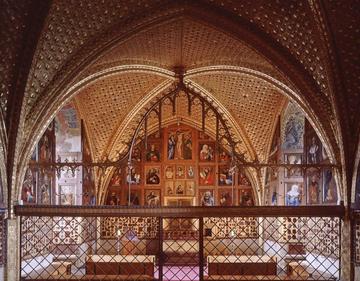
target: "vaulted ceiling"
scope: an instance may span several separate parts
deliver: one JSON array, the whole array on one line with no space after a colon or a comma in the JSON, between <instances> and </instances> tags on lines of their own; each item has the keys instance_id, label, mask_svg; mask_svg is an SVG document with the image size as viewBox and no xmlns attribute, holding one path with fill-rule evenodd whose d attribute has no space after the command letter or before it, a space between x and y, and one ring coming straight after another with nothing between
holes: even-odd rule
<instances>
[{"instance_id":1,"label":"vaulted ceiling","mask_svg":"<svg viewBox=\"0 0 360 281\"><path fill-rule=\"evenodd\" d=\"M172 71L180 65L185 71L185 76L188 82L198 85L211 95L214 101L221 104L235 121L239 131L239 138L245 143L243 149L247 154L262 161L266 160L267 151L272 135L273 126L276 122L276 117L282 109L286 99L277 87L249 73L243 73L239 69L256 70L286 83L286 79L262 56L253 49L243 43L216 29L186 18L182 18L154 26L136 34L115 46L92 64L82 76L84 78L112 68L122 66L126 71L102 78L101 76L77 92L75 98L82 117L84 119L93 143L93 150L96 160L106 157L109 152L120 149L119 146L129 137L125 133L122 138L117 138L117 143L113 143L114 138L126 117L134 107L143 98L166 80L171 83L171 76L166 78L156 74L146 73L146 69L141 70L141 66L157 67L165 70ZM193 112L192 119L201 120L200 112ZM215 124L208 123L210 130L215 130ZM168 112L164 112L165 117L171 111L170 107ZM153 99L158 96L154 94Z\"/></svg>"},{"instance_id":2,"label":"vaulted ceiling","mask_svg":"<svg viewBox=\"0 0 360 281\"><path fill-rule=\"evenodd\" d=\"M48 122L65 103L75 97L80 112L92 137L92 146L97 151L97 159L106 156L115 148L121 134L143 104L148 104L174 81L174 68L181 66L185 71L185 80L206 92L225 109L250 155L264 159L270 139L274 118L289 97L301 106L323 140L327 144L333 160L347 167L343 170L350 180L359 136L360 118L357 112L360 105L359 89L360 55L357 47L359 43L359 12L356 0L350 1L254 1L210 0L188 1L155 0L55 1L5 1L0 17L2 45L1 44L0 93L0 162L8 164L0 167L2 174L6 174L10 186L15 187L21 182L27 157Z\"/></svg>"}]
</instances>

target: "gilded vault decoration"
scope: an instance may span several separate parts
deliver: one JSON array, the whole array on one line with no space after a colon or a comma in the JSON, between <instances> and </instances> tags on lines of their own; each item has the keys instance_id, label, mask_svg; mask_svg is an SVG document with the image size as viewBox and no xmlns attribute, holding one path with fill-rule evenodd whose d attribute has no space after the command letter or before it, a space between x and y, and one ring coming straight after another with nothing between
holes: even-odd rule
<instances>
[{"instance_id":1,"label":"gilded vault decoration","mask_svg":"<svg viewBox=\"0 0 360 281\"><path fill-rule=\"evenodd\" d=\"M76 98L77 103L89 130L96 153L93 157L96 159L101 159L111 137L126 115L127 111L136 105L144 95L158 84L164 81L164 77L142 73L133 73L131 74L123 74L106 77L101 79L94 84L92 84L85 88Z\"/></svg>"},{"instance_id":2,"label":"gilded vault decoration","mask_svg":"<svg viewBox=\"0 0 360 281\"><path fill-rule=\"evenodd\" d=\"M281 109L285 98L279 93L277 89L272 86L258 81L247 75L225 74L212 74L210 75L197 76L192 78L195 82L210 90L218 99L222 101L225 107L233 114L244 129L246 133L246 137L250 139L251 144L256 152L259 160L264 160L267 156L267 150L268 144L271 138L271 133L272 125L275 121L277 115Z\"/></svg>"},{"instance_id":3,"label":"gilded vault decoration","mask_svg":"<svg viewBox=\"0 0 360 281\"><path fill-rule=\"evenodd\" d=\"M215 65L248 68L271 76L274 81L264 81L247 74L207 73L185 76L185 80L221 102L234 124L234 131L243 142L240 150L248 152L252 159L266 161L273 122L287 100L276 82L281 82L295 93L291 97L302 109L328 151L330 161L339 165L341 186L349 192L344 197L345 205L350 203L351 183L360 126L358 110L360 103L359 89L360 55L358 50L360 18L357 0L343 1L268 1L228 0L180 1L160 0L118 1L62 0L44 1L40 8L44 11L37 17L32 17L39 7L32 1L15 1L5 0L0 19L3 42L0 47L0 141L1 183L9 192L9 207L17 200L31 149L39 139L57 110L77 93L76 101L81 116L85 121L95 158L100 159L114 156L127 145L121 142L131 139L131 131L147 108L138 105L141 101L148 107L173 81L172 73L158 75L155 71L121 74L110 73L113 67L136 65L162 68L160 72L173 71L175 66L183 67L185 72ZM317 237L309 237L309 251L338 256L340 223L338 218L319 217L309 223L304 217L304 224L315 225L310 231L322 234ZM50 229L46 217L22 220L21 232L30 239L22 252L27 256L33 253L48 254L47 247L40 248L39 238L30 233ZM183 114L174 118L171 106L164 105L164 124L182 122L198 128L201 111L195 106L191 116L186 115L186 102L180 102L176 108ZM342 262L342 278L349 279L349 256L355 256L347 243L342 243L342 252L347 254ZM279 222L286 233L295 229L298 222ZM216 123L212 116L208 116L208 135L214 134ZM347 218L343 227L342 240L349 242ZM157 124L156 117L149 118L149 129L154 131ZM55 233L50 232L42 241L47 245ZM90 79L78 88L70 88L83 79ZM67 228L65 236L74 234ZM354 232L359 235L358 223ZM355 248L358 255L359 242ZM107 113L99 113L99 108Z\"/></svg>"},{"instance_id":4,"label":"gilded vault decoration","mask_svg":"<svg viewBox=\"0 0 360 281\"><path fill-rule=\"evenodd\" d=\"M54 91L61 80L60 75L55 75L56 71L74 70L78 68L79 77L86 77L88 70L82 68L78 65L67 63L70 54L74 62L79 63L81 58L91 49L104 47L106 42L111 42L111 48L110 52L103 52L104 58L108 58L104 64L100 63L103 56L98 56L99 60L93 65L94 69L100 69L110 65L114 66L118 62L124 63L128 62L135 63L134 58L145 54L139 62L150 65L155 64L163 66L170 66L172 62L166 62L170 55L166 52L159 56L159 52L148 48L144 50L141 46L154 46L158 43L162 50L170 49L174 52L175 59L173 64L180 62L187 63L182 67L189 68L199 67L210 63L209 59L222 64L238 64L255 69L261 69L265 72L285 83L291 88L298 91L285 75L281 74L275 66L267 59L260 55L262 46L254 46L257 51L245 44L237 43L236 36L236 27L228 32L224 32L225 21L220 21L223 31L219 31L214 28L210 28L211 23L203 24L196 20L187 20L197 13L205 19L207 13L213 15L215 4L209 4L205 10L200 8L197 4L187 4L185 10L179 3L162 6L170 12L177 15L190 13L185 19L169 21L167 26L159 23L154 29L144 23L150 19L143 16L138 16L138 24L150 34L142 33L146 39L141 41L141 36L127 36L126 32L132 29L132 22L128 21L122 30L125 40L121 41L113 28L109 28L108 24L115 26L126 20L126 15L115 20L118 10L124 7L125 3L116 3L108 4L113 8L111 13L103 7L106 5L81 2L80 7L92 8L94 16L86 16L83 21L79 21L70 28L63 27L73 22L72 17L80 12L77 7L70 9L71 5L65 7L61 2L54 1L42 36L38 46L36 62L37 68L31 72L33 76L28 80L28 88L32 95L31 101L27 104L35 104L38 113L31 111L25 130L24 138L34 131L39 133L42 128L33 126L38 120L45 110L45 105L54 104L48 93ZM299 30L296 21L300 18L306 18L310 10L308 4L290 4L294 16L288 16L286 10L281 10L271 16L275 18L276 26L276 32L265 31L286 48L291 49L290 53L297 57L297 63L306 65L305 71L317 73L324 67L319 63L312 63L320 60L311 54L314 50L321 60L322 51L316 47L299 54L292 49L295 45L302 49L304 45L315 46L320 39L315 40L317 29L312 26L313 20L304 20L310 31L306 35L300 32L298 34L308 39L287 45L288 40L293 40L287 30ZM326 96L320 94L321 88L328 89L318 78L314 73L315 87L302 91L312 103L321 104L314 111L309 109L309 102L299 95L295 98L300 105L307 108L307 113L318 126L321 118L323 127L319 130L325 141L332 142L332 147L338 157L333 134L337 127L334 119L332 110ZM242 11L237 7L237 3L225 3L221 9L227 10L228 4L234 8L233 13L239 17L245 19L246 24L253 25L262 19L259 11L264 11L264 7L256 7L258 3L242 3ZM158 30L173 31L170 42L156 39L163 38L157 34ZM106 29L110 32L99 37L95 44L90 35L98 36L99 32ZM116 45L123 47L118 49L119 58L111 61L111 52L116 52ZM152 14L152 19L164 17L164 11ZM204 47L195 46L192 42L198 37ZM288 22L286 30L281 30L280 25L283 19ZM128 4L134 16L140 8ZM60 44L53 47L48 44L54 37ZM172 44L182 38L180 46L171 48ZM130 49L131 42L138 42L139 47ZM52 78L54 89L45 87ZM148 9L156 8L159 2L149 4ZM291 68L294 64L285 60L281 62ZM75 40L71 38L71 44L63 45L68 42L73 34L77 35ZM269 5L268 10L278 9L277 4L273 6ZM41 95L41 99L36 100L42 89L47 89ZM77 77L71 77L73 81L68 80L69 84L76 82ZM271 25L270 12L263 18L268 18ZM96 18L99 22L95 24L89 24ZM86 31L91 26L97 30ZM44 50L51 52L45 56ZM246 8L255 5L247 12ZM54 55L59 49L61 54ZM47 69L44 77L43 69ZM250 40L244 36L244 41ZM110 38L117 38L115 42ZM92 63L85 63L90 67ZM316 69L310 65L316 65ZM24 151L30 150L26 147Z\"/></svg>"}]
</instances>

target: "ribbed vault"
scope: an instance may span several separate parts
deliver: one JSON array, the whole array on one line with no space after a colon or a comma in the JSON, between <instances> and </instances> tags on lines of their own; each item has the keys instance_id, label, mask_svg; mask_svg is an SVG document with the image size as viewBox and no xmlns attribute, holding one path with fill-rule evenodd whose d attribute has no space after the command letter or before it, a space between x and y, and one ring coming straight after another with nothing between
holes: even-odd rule
<instances>
[{"instance_id":1,"label":"ribbed vault","mask_svg":"<svg viewBox=\"0 0 360 281\"><path fill-rule=\"evenodd\" d=\"M92 147L96 153L95 159L103 159L118 150L125 136L122 132L131 131L130 121L137 123L136 115L146 103L151 102L151 98L144 100L145 96L155 98L157 91L166 86L166 82L175 79L172 72L179 66L185 71L184 78L200 87L211 96L214 101L221 101L221 106L228 111L228 117L235 125L238 135L245 145L243 149L253 159L265 160L271 137L271 128L276 116L281 110L285 100L283 88L287 88L287 94L301 105L314 125L320 125L319 116L329 111L328 105L312 109L308 101L309 97L315 93L309 86L298 80L298 85L304 85L309 91L300 92L285 74L279 70L278 66L267 57L259 52L260 46L250 46L247 40L260 43L259 39L242 29L235 37L236 30L229 32L215 28L214 25L199 20L193 16L178 16L147 25L141 29L130 32L126 36L111 38L107 45L99 44L97 50L92 52L93 61L88 61L78 65L78 72L72 77L68 77L66 87L61 87L55 83L53 89L38 103L35 111L29 117L25 134L38 135L44 128L43 123L50 119L65 101L75 96L82 117L85 121ZM196 75L186 73L209 67L220 66L231 68L244 68L270 78L267 81L252 74L238 73L226 73L220 74L204 72ZM35 137L29 137L24 148L27 155L36 141ZM326 142L331 136L331 131L328 136L324 130L329 127L325 123L318 130ZM148 71L134 70L134 64L148 66ZM320 94L313 99L320 104L326 102ZM125 75L118 72L118 67L128 71ZM242 33L251 37L243 39L237 35ZM282 61L284 67L293 67L286 61ZM98 55L93 59L96 51Z\"/></svg>"}]
</instances>

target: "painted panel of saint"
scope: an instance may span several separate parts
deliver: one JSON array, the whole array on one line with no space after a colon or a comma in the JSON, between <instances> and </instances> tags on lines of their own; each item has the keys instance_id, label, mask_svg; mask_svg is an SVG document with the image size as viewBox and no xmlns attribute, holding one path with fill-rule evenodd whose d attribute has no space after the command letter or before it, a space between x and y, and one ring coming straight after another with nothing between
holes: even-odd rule
<instances>
[{"instance_id":1,"label":"painted panel of saint","mask_svg":"<svg viewBox=\"0 0 360 281\"><path fill-rule=\"evenodd\" d=\"M321 180L321 171L315 168L312 168L306 171L306 179L308 195L308 204L318 204L320 203L321 193L321 185L322 187Z\"/></svg>"},{"instance_id":2,"label":"painted panel of saint","mask_svg":"<svg viewBox=\"0 0 360 281\"><path fill-rule=\"evenodd\" d=\"M298 206L302 204L303 202L303 187L302 183L294 182L290 182L292 183L285 183L285 205L288 206Z\"/></svg>"},{"instance_id":3,"label":"painted panel of saint","mask_svg":"<svg viewBox=\"0 0 360 281\"><path fill-rule=\"evenodd\" d=\"M284 158L285 164L297 165L302 164L302 154L298 153L293 153L289 154L284 154ZM289 170L285 168L285 177L288 178L293 177L297 177L302 176L302 172L301 168L295 168L289 169Z\"/></svg>"},{"instance_id":4,"label":"painted panel of saint","mask_svg":"<svg viewBox=\"0 0 360 281\"><path fill-rule=\"evenodd\" d=\"M176 169L175 178L178 179L184 179L185 177L185 173L186 173L185 169L185 165L176 165Z\"/></svg>"},{"instance_id":5,"label":"painted panel of saint","mask_svg":"<svg viewBox=\"0 0 360 281\"><path fill-rule=\"evenodd\" d=\"M83 167L83 182L82 201L82 205L96 205L95 185L94 180L93 172L93 168L89 167Z\"/></svg>"},{"instance_id":6,"label":"painted panel of saint","mask_svg":"<svg viewBox=\"0 0 360 281\"><path fill-rule=\"evenodd\" d=\"M282 149L303 149L305 120L304 114L298 106L294 103L290 102L287 107L284 114L283 121L284 126L282 129Z\"/></svg>"},{"instance_id":7,"label":"painted panel of saint","mask_svg":"<svg viewBox=\"0 0 360 281\"><path fill-rule=\"evenodd\" d=\"M205 143L199 144L199 160L202 161L214 161L215 159L215 145L216 144L208 142L210 143Z\"/></svg>"},{"instance_id":8,"label":"painted panel of saint","mask_svg":"<svg viewBox=\"0 0 360 281\"><path fill-rule=\"evenodd\" d=\"M238 185L246 186L250 186L251 184L249 180L243 171L239 171L238 174Z\"/></svg>"},{"instance_id":9,"label":"painted panel of saint","mask_svg":"<svg viewBox=\"0 0 360 281\"><path fill-rule=\"evenodd\" d=\"M358 166L356 181L355 188L355 202L356 206L360 206L360 163Z\"/></svg>"},{"instance_id":10,"label":"painted panel of saint","mask_svg":"<svg viewBox=\"0 0 360 281\"><path fill-rule=\"evenodd\" d=\"M22 191L21 198L25 204L30 203L28 204L36 203L36 180L37 180L36 176L36 172L31 170L29 167L26 171L26 172L24 180L22 187Z\"/></svg>"},{"instance_id":11,"label":"painted panel of saint","mask_svg":"<svg viewBox=\"0 0 360 281\"><path fill-rule=\"evenodd\" d=\"M229 170L229 167L227 166L219 166L218 179L218 184L221 185L226 185L231 186L233 182L233 177Z\"/></svg>"},{"instance_id":12,"label":"painted panel of saint","mask_svg":"<svg viewBox=\"0 0 360 281\"><path fill-rule=\"evenodd\" d=\"M186 166L186 178L189 179L193 179L195 175L195 170L194 166L190 165L191 166Z\"/></svg>"},{"instance_id":13,"label":"painted panel of saint","mask_svg":"<svg viewBox=\"0 0 360 281\"><path fill-rule=\"evenodd\" d=\"M214 185L215 183L215 167L213 166L199 166L199 184L202 185Z\"/></svg>"},{"instance_id":14,"label":"painted panel of saint","mask_svg":"<svg viewBox=\"0 0 360 281\"><path fill-rule=\"evenodd\" d=\"M110 181L110 186L119 186L121 183L121 175L119 171L115 171Z\"/></svg>"},{"instance_id":15,"label":"painted panel of saint","mask_svg":"<svg viewBox=\"0 0 360 281\"><path fill-rule=\"evenodd\" d=\"M145 206L157 207L161 205L161 191L158 189L146 189L145 191L144 189Z\"/></svg>"},{"instance_id":16,"label":"painted panel of saint","mask_svg":"<svg viewBox=\"0 0 360 281\"><path fill-rule=\"evenodd\" d=\"M139 146L135 146L137 147L134 147L132 154L132 159L137 162L141 162L141 150Z\"/></svg>"},{"instance_id":17,"label":"painted panel of saint","mask_svg":"<svg viewBox=\"0 0 360 281\"><path fill-rule=\"evenodd\" d=\"M334 178L332 169L328 168L327 168L323 170L323 203L330 204L336 204L338 199L336 181L335 183L335 178ZM360 179L358 174L357 184L360 184Z\"/></svg>"},{"instance_id":18,"label":"painted panel of saint","mask_svg":"<svg viewBox=\"0 0 360 281\"><path fill-rule=\"evenodd\" d=\"M75 193L74 195L75 186L69 186L61 185L60 187L59 185L60 191L60 204L63 205L75 205Z\"/></svg>"},{"instance_id":19,"label":"painted panel of saint","mask_svg":"<svg viewBox=\"0 0 360 281\"><path fill-rule=\"evenodd\" d=\"M165 192L167 196L171 196L175 195L174 184L174 182L172 181L166 181L165 184Z\"/></svg>"},{"instance_id":20,"label":"painted panel of saint","mask_svg":"<svg viewBox=\"0 0 360 281\"><path fill-rule=\"evenodd\" d=\"M174 165L167 165L166 167L165 165L164 176L165 174L165 179L174 179L174 173L175 175L174 168L175 170Z\"/></svg>"},{"instance_id":21,"label":"painted panel of saint","mask_svg":"<svg viewBox=\"0 0 360 281\"><path fill-rule=\"evenodd\" d=\"M195 196L195 181L186 181L186 196Z\"/></svg>"},{"instance_id":22,"label":"painted panel of saint","mask_svg":"<svg viewBox=\"0 0 360 281\"><path fill-rule=\"evenodd\" d=\"M140 190L131 190L130 193L130 199L128 192L126 195L126 201L128 206L140 206L141 202L140 204L141 193Z\"/></svg>"},{"instance_id":23,"label":"painted panel of saint","mask_svg":"<svg viewBox=\"0 0 360 281\"><path fill-rule=\"evenodd\" d=\"M199 189L199 194L200 206L213 206L215 205L214 190L212 189L201 189L200 191Z\"/></svg>"},{"instance_id":24,"label":"painted panel of saint","mask_svg":"<svg viewBox=\"0 0 360 281\"><path fill-rule=\"evenodd\" d=\"M219 153L219 162L227 163L231 161L231 157L228 153L223 150L222 149Z\"/></svg>"},{"instance_id":25,"label":"painted panel of saint","mask_svg":"<svg viewBox=\"0 0 360 281\"><path fill-rule=\"evenodd\" d=\"M148 149L146 153L146 161L151 162L159 162L160 160L160 144L158 143L152 143L148 145Z\"/></svg>"},{"instance_id":26,"label":"painted panel of saint","mask_svg":"<svg viewBox=\"0 0 360 281\"><path fill-rule=\"evenodd\" d=\"M107 202L106 200L106 205L112 205L110 206L120 205L120 200L121 196L120 195L120 191L110 190L108 192Z\"/></svg>"},{"instance_id":27,"label":"painted panel of saint","mask_svg":"<svg viewBox=\"0 0 360 281\"><path fill-rule=\"evenodd\" d=\"M41 141L39 145L40 145L39 154L39 161L43 161L50 162L51 160L51 149L48 136L46 135L45 134Z\"/></svg>"},{"instance_id":28,"label":"painted panel of saint","mask_svg":"<svg viewBox=\"0 0 360 281\"><path fill-rule=\"evenodd\" d=\"M168 160L191 160L192 158L192 134L190 130L181 130L179 129L175 131L170 131L168 135L168 142L167 153Z\"/></svg>"},{"instance_id":29,"label":"painted panel of saint","mask_svg":"<svg viewBox=\"0 0 360 281\"><path fill-rule=\"evenodd\" d=\"M151 166L153 167L147 167L145 168L146 178L146 184L149 185L159 185L160 183L160 167L156 166L157 167Z\"/></svg>"},{"instance_id":30,"label":"painted panel of saint","mask_svg":"<svg viewBox=\"0 0 360 281\"><path fill-rule=\"evenodd\" d=\"M249 207L254 206L254 202L253 193L251 188L243 188L239 189L239 206Z\"/></svg>"},{"instance_id":31,"label":"painted panel of saint","mask_svg":"<svg viewBox=\"0 0 360 281\"><path fill-rule=\"evenodd\" d=\"M232 190L231 189L227 189L223 188L225 189L218 189L218 200L217 200L219 205L222 206L232 206L233 202Z\"/></svg>"},{"instance_id":32,"label":"painted panel of saint","mask_svg":"<svg viewBox=\"0 0 360 281\"><path fill-rule=\"evenodd\" d=\"M310 164L319 164L322 159L322 147L321 143L319 139L316 135L312 135L311 138L307 139L307 150L306 148L307 156L307 163Z\"/></svg>"},{"instance_id":33,"label":"painted panel of saint","mask_svg":"<svg viewBox=\"0 0 360 281\"><path fill-rule=\"evenodd\" d=\"M175 184L175 194L177 195L184 196L185 194L185 181L176 181Z\"/></svg>"},{"instance_id":34,"label":"painted panel of saint","mask_svg":"<svg viewBox=\"0 0 360 281\"><path fill-rule=\"evenodd\" d=\"M38 190L39 197L39 201L37 201L41 204L45 204L47 205L51 204L52 188L52 178L46 173L40 173L39 176L39 192Z\"/></svg>"},{"instance_id":35,"label":"painted panel of saint","mask_svg":"<svg viewBox=\"0 0 360 281\"><path fill-rule=\"evenodd\" d=\"M140 168L136 166L130 169L130 174L129 171L129 167L126 168L127 175L126 177L126 181L127 183L136 184L140 184L141 182Z\"/></svg>"}]
</instances>

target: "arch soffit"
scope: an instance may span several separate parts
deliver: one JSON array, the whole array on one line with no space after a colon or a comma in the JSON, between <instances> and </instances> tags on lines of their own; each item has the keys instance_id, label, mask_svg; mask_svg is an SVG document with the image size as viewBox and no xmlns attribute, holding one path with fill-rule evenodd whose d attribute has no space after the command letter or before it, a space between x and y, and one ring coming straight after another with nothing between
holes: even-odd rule
<instances>
[{"instance_id":1,"label":"arch soffit","mask_svg":"<svg viewBox=\"0 0 360 281\"><path fill-rule=\"evenodd\" d=\"M7 179L7 173L6 166L7 160L6 162L7 148L6 150L7 144L7 140L6 131L1 112L0 113L0 182L0 186L3 190L0 190L2 193L0 196L2 196L2 202L6 207L7 205L8 198Z\"/></svg>"}]
</instances>

